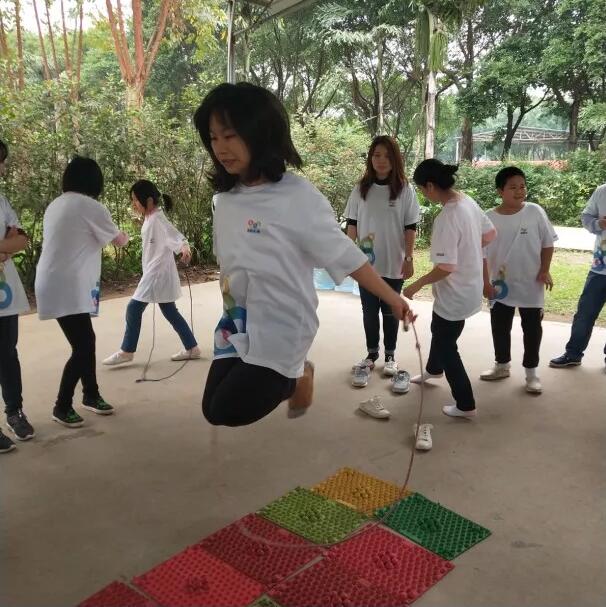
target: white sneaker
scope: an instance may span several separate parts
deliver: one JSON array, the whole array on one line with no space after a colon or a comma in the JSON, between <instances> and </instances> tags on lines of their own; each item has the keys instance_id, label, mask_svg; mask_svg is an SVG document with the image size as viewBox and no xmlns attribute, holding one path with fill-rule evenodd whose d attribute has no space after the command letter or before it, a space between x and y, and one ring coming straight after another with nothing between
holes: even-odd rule
<instances>
[{"instance_id":1,"label":"white sneaker","mask_svg":"<svg viewBox=\"0 0 606 607\"><path fill-rule=\"evenodd\" d=\"M362 388L367 386L372 367L371 367L363 363L355 366L354 368L352 380L352 387Z\"/></svg>"},{"instance_id":2,"label":"white sneaker","mask_svg":"<svg viewBox=\"0 0 606 607\"><path fill-rule=\"evenodd\" d=\"M447 405L443 406L442 410L445 415L453 417L470 418L475 417L477 413L475 409L469 411L465 411L461 410L455 405Z\"/></svg>"},{"instance_id":3,"label":"white sneaker","mask_svg":"<svg viewBox=\"0 0 606 607\"><path fill-rule=\"evenodd\" d=\"M171 361L181 361L199 359L201 358L201 353L199 347L195 347L190 350L182 350L175 354L171 356Z\"/></svg>"},{"instance_id":4,"label":"white sneaker","mask_svg":"<svg viewBox=\"0 0 606 607\"><path fill-rule=\"evenodd\" d=\"M383 368L383 375L387 377L391 377L395 376L398 372L398 364L391 355L386 361Z\"/></svg>"},{"instance_id":5,"label":"white sneaker","mask_svg":"<svg viewBox=\"0 0 606 607\"><path fill-rule=\"evenodd\" d=\"M404 394L408 392L410 387L410 376L408 372L402 370L397 373L392 379L392 392L399 394Z\"/></svg>"},{"instance_id":6,"label":"white sneaker","mask_svg":"<svg viewBox=\"0 0 606 607\"><path fill-rule=\"evenodd\" d=\"M411 383L418 384L425 383L429 380L434 379L440 379L443 377L443 373L439 374L431 374L426 371L424 371L422 375L417 375L411 378Z\"/></svg>"},{"instance_id":7,"label":"white sneaker","mask_svg":"<svg viewBox=\"0 0 606 607\"><path fill-rule=\"evenodd\" d=\"M371 370L373 370L375 366L375 362L371 359L369 358L365 358L358 363L352 366L352 372L355 372L356 368L359 367L367 367Z\"/></svg>"},{"instance_id":8,"label":"white sneaker","mask_svg":"<svg viewBox=\"0 0 606 607\"><path fill-rule=\"evenodd\" d=\"M510 376L510 368L507 366L500 366L496 363L493 368L489 370L485 371L480 374L480 379L486 381L493 381L502 379L506 378Z\"/></svg>"},{"instance_id":9,"label":"white sneaker","mask_svg":"<svg viewBox=\"0 0 606 607\"><path fill-rule=\"evenodd\" d=\"M116 352L102 361L102 365L113 366L127 363L132 361L135 355L132 353L128 353L121 351Z\"/></svg>"},{"instance_id":10,"label":"white sneaker","mask_svg":"<svg viewBox=\"0 0 606 607\"><path fill-rule=\"evenodd\" d=\"M416 449L426 451L430 450L432 447L432 440L430 431L434 428L432 424L420 424L418 434L417 436L417 424L413 424L413 434L416 438Z\"/></svg>"},{"instance_id":11,"label":"white sneaker","mask_svg":"<svg viewBox=\"0 0 606 607\"><path fill-rule=\"evenodd\" d=\"M538 394L542 393L542 386L540 381L538 377L531 378L526 378L526 391L529 393Z\"/></svg>"},{"instance_id":12,"label":"white sneaker","mask_svg":"<svg viewBox=\"0 0 606 607\"><path fill-rule=\"evenodd\" d=\"M386 419L390 417L390 413L382 404L378 396L374 396L367 400L361 402L358 408L361 411L374 418L381 419Z\"/></svg>"}]
</instances>

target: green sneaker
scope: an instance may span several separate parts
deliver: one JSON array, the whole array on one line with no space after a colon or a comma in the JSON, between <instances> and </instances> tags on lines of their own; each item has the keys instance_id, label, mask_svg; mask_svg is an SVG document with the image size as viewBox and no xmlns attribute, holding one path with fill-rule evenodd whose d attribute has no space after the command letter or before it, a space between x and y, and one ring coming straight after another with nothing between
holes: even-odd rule
<instances>
[{"instance_id":1,"label":"green sneaker","mask_svg":"<svg viewBox=\"0 0 606 607\"><path fill-rule=\"evenodd\" d=\"M52 419L57 422L67 427L73 428L77 428L82 426L84 422L83 418L71 407L65 412L58 410L56 407L53 411Z\"/></svg>"},{"instance_id":2,"label":"green sneaker","mask_svg":"<svg viewBox=\"0 0 606 607\"><path fill-rule=\"evenodd\" d=\"M114 413L114 408L109 404L100 396L95 400L83 402L82 407L95 413L99 415L110 415Z\"/></svg>"}]
</instances>

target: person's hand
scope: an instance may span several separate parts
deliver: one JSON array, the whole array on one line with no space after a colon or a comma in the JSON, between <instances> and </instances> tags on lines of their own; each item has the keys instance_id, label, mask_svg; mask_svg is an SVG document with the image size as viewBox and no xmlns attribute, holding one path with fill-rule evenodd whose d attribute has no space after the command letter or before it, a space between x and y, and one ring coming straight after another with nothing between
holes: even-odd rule
<instances>
[{"instance_id":1,"label":"person's hand","mask_svg":"<svg viewBox=\"0 0 606 607\"><path fill-rule=\"evenodd\" d=\"M403 292L404 297L408 299L413 299L417 292L418 292L419 288L415 286L415 282L404 289Z\"/></svg>"},{"instance_id":2,"label":"person's hand","mask_svg":"<svg viewBox=\"0 0 606 607\"><path fill-rule=\"evenodd\" d=\"M192 256L191 250L189 246L190 245L184 244L181 250L181 258L180 260L183 264L188 265L191 260Z\"/></svg>"},{"instance_id":3,"label":"person's hand","mask_svg":"<svg viewBox=\"0 0 606 607\"><path fill-rule=\"evenodd\" d=\"M599 225L602 230L606 230L606 217L602 217L598 222Z\"/></svg>"},{"instance_id":4,"label":"person's hand","mask_svg":"<svg viewBox=\"0 0 606 607\"><path fill-rule=\"evenodd\" d=\"M4 253L0 252L0 263L3 263L7 261L10 257L11 256L7 253Z\"/></svg>"},{"instance_id":5,"label":"person's hand","mask_svg":"<svg viewBox=\"0 0 606 607\"><path fill-rule=\"evenodd\" d=\"M484 284L483 293L484 297L489 300L493 300L496 299L497 295L497 291L494 286L490 283L486 283Z\"/></svg>"},{"instance_id":6,"label":"person's hand","mask_svg":"<svg viewBox=\"0 0 606 607\"><path fill-rule=\"evenodd\" d=\"M413 322L416 318L405 299L399 296L391 303L391 307L395 317L400 321L404 320L406 318L409 322Z\"/></svg>"},{"instance_id":7,"label":"person's hand","mask_svg":"<svg viewBox=\"0 0 606 607\"><path fill-rule=\"evenodd\" d=\"M414 275L414 264L412 260L410 261L403 261L402 272L404 280L406 280L410 278Z\"/></svg>"},{"instance_id":8,"label":"person's hand","mask_svg":"<svg viewBox=\"0 0 606 607\"><path fill-rule=\"evenodd\" d=\"M19 236L19 230L15 226L11 226L7 229L5 237L7 239L13 238Z\"/></svg>"},{"instance_id":9,"label":"person's hand","mask_svg":"<svg viewBox=\"0 0 606 607\"><path fill-rule=\"evenodd\" d=\"M537 276L537 281L542 283L544 284L546 289L550 291L553 289L553 280L549 272L542 272L541 270Z\"/></svg>"}]
</instances>

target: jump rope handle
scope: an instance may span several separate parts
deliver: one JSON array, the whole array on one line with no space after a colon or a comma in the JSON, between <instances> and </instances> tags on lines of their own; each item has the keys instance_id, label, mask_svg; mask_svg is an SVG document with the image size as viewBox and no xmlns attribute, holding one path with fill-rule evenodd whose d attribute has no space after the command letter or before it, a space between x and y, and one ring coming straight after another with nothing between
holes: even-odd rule
<instances>
[{"instance_id":1,"label":"jump rope handle","mask_svg":"<svg viewBox=\"0 0 606 607\"><path fill-rule=\"evenodd\" d=\"M408 332L410 328L410 322L407 316L405 316L402 321L402 328L404 332Z\"/></svg>"}]
</instances>

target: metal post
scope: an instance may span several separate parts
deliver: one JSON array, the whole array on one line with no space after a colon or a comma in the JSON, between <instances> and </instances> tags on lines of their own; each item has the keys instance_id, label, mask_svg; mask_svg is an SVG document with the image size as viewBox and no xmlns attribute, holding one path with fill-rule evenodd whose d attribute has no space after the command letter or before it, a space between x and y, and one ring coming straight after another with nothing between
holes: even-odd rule
<instances>
[{"instance_id":1,"label":"metal post","mask_svg":"<svg viewBox=\"0 0 606 607\"><path fill-rule=\"evenodd\" d=\"M228 0L228 21L227 44L227 83L235 83L235 39L233 30L236 7L236 0Z\"/></svg>"}]
</instances>

